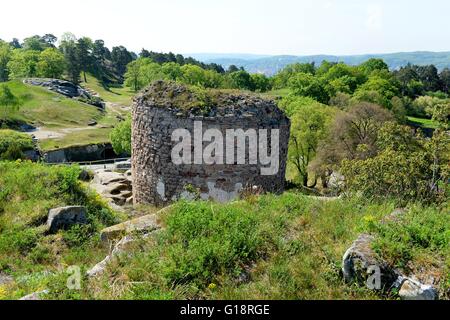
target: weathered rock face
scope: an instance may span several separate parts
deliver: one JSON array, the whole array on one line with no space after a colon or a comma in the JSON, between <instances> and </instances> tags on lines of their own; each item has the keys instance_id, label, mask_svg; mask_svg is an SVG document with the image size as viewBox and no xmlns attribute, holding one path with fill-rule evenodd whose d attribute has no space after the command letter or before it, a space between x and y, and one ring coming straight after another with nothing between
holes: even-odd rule
<instances>
[{"instance_id":1,"label":"weathered rock face","mask_svg":"<svg viewBox=\"0 0 450 320\"><path fill-rule=\"evenodd\" d=\"M63 95L70 98L77 98L87 103L102 109L104 109L105 105L103 101L97 97L93 96L91 93L79 86L74 84L74 83L58 79L40 79L35 78L24 80L24 83L36 86L41 86L49 89L50 90Z\"/></svg>"},{"instance_id":2,"label":"weathered rock face","mask_svg":"<svg viewBox=\"0 0 450 320\"><path fill-rule=\"evenodd\" d=\"M129 204L132 197L132 186L131 177L128 175L103 169L94 171L94 178L90 185L94 190L105 198L109 200L111 206L115 209L121 211L120 206L127 204Z\"/></svg>"},{"instance_id":3,"label":"weathered rock face","mask_svg":"<svg viewBox=\"0 0 450 320\"><path fill-rule=\"evenodd\" d=\"M358 238L346 252L343 257L342 268L344 279L348 282L356 281L362 283L366 282L369 275L375 270L379 270L381 272L380 283L380 287L377 289L390 289L398 276L385 262L379 260L373 251L371 245L374 239L372 235L362 234Z\"/></svg>"},{"instance_id":4,"label":"weathered rock face","mask_svg":"<svg viewBox=\"0 0 450 320\"><path fill-rule=\"evenodd\" d=\"M257 186L267 192L282 192L284 188L286 163L290 126L289 120L274 102L250 95L237 95L217 92L200 101L189 89L172 83L155 82L136 99L133 107L132 148L133 195L135 203L149 203L157 205L164 205L179 198L192 196L192 189L203 199L213 199L224 202L236 198L243 188ZM238 148L238 142L232 148L226 148L225 143L228 138L230 130L239 130L245 133L256 133L256 142L264 141L269 147L268 155L278 154L279 169L271 175L263 175L262 171L271 164L261 162L260 142L253 150L252 154L258 153L256 164L254 156L250 156L251 140L247 136L244 150ZM172 157L173 148L180 143L172 137L176 129L185 129L190 136L190 145L183 149L182 156L186 150L192 151L191 162L178 164ZM221 134L222 139L219 143L216 135L207 139L193 139L197 132L202 137L210 128ZM206 149L214 140L219 147L212 153L215 157L208 157ZM245 152L245 161L238 162L236 156ZM272 135L276 130L279 135L279 143L273 143L277 140Z\"/></svg>"},{"instance_id":5,"label":"weathered rock face","mask_svg":"<svg viewBox=\"0 0 450 320\"><path fill-rule=\"evenodd\" d=\"M86 212L86 208L79 206L69 206L67 207L56 208L50 210L48 216L47 224L50 233L55 233L59 230L63 229L67 229L77 224L87 224Z\"/></svg>"}]
</instances>

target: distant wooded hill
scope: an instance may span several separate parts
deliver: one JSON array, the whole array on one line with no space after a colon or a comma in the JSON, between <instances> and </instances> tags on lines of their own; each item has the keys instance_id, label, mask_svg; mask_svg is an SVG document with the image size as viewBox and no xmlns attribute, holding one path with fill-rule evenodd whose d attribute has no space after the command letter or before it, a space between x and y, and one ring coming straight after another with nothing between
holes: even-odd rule
<instances>
[{"instance_id":1,"label":"distant wooded hill","mask_svg":"<svg viewBox=\"0 0 450 320\"><path fill-rule=\"evenodd\" d=\"M374 54L347 56L320 55L306 56L267 56L243 54L191 54L189 55L205 63L215 63L227 68L231 65L235 65L239 67L244 67L249 73L263 73L267 75L273 75L282 69L287 65L294 63L306 63L315 62L318 66L324 60L332 62L342 62L352 65L357 65L371 58L381 58L394 70L406 65L409 63L417 65L428 65L433 64L440 70L446 68L450 68L450 52L410 52L408 53Z\"/></svg>"}]
</instances>

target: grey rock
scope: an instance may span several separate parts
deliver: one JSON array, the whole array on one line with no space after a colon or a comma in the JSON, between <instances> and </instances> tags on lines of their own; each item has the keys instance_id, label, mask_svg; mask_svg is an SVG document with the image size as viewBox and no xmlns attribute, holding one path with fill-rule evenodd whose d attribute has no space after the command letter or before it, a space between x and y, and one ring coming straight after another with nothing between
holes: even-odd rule
<instances>
[{"instance_id":1,"label":"grey rock","mask_svg":"<svg viewBox=\"0 0 450 320\"><path fill-rule=\"evenodd\" d=\"M104 109L105 105L101 100L101 99L93 95L88 91L77 85L71 82L58 79L44 79L35 78L31 79L25 79L24 83L36 86L39 86L47 88L52 91L60 94L65 96L69 98L77 98L84 102L92 105L96 107Z\"/></svg>"},{"instance_id":2,"label":"grey rock","mask_svg":"<svg viewBox=\"0 0 450 320\"><path fill-rule=\"evenodd\" d=\"M361 234L348 250L344 253L342 264L342 270L344 278L347 282L351 282L356 281L361 283L366 281L369 274L371 274L370 270L373 268L378 268L381 273L381 289L389 289L398 277L398 275L395 270L391 269L384 261L380 261L371 248L371 244L374 239L373 236L366 234Z\"/></svg>"},{"instance_id":3,"label":"grey rock","mask_svg":"<svg viewBox=\"0 0 450 320\"><path fill-rule=\"evenodd\" d=\"M86 212L86 208L81 206L70 206L66 207L62 207L49 210L47 224L50 233L55 233L62 229L67 229L74 225L87 223Z\"/></svg>"},{"instance_id":4,"label":"grey rock","mask_svg":"<svg viewBox=\"0 0 450 320\"><path fill-rule=\"evenodd\" d=\"M44 296L48 294L49 292L48 290L44 290L42 291L36 292L25 296L19 299L20 300L24 300L33 301L42 300L42 296Z\"/></svg>"},{"instance_id":5,"label":"grey rock","mask_svg":"<svg viewBox=\"0 0 450 320\"><path fill-rule=\"evenodd\" d=\"M429 285L425 285L411 279L407 278L402 284L399 291L399 295L402 300L438 300L438 291L433 287Z\"/></svg>"},{"instance_id":6,"label":"grey rock","mask_svg":"<svg viewBox=\"0 0 450 320\"><path fill-rule=\"evenodd\" d=\"M0 285L6 285L11 283L14 282L14 278L13 278L10 276L6 274L2 273L0 273Z\"/></svg>"}]
</instances>

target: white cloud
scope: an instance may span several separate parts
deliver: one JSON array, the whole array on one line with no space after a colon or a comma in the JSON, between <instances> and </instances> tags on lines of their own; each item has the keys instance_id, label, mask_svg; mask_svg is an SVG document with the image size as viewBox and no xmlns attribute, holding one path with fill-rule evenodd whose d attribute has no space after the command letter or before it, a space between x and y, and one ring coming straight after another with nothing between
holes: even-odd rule
<instances>
[{"instance_id":1,"label":"white cloud","mask_svg":"<svg viewBox=\"0 0 450 320\"><path fill-rule=\"evenodd\" d=\"M383 27L383 9L381 5L377 4L372 4L367 7L367 17L366 22L365 24L367 29L371 31L378 31L382 29Z\"/></svg>"}]
</instances>

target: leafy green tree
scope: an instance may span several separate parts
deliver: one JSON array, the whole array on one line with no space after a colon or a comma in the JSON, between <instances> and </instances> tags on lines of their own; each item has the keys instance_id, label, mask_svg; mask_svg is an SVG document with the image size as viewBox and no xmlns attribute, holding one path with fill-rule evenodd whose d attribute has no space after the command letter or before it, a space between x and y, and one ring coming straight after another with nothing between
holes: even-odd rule
<instances>
[{"instance_id":1,"label":"leafy green tree","mask_svg":"<svg viewBox=\"0 0 450 320\"><path fill-rule=\"evenodd\" d=\"M360 65L360 67L367 76L369 76L375 71L380 71L384 70L385 71L389 71L389 67L388 66L382 59L372 58L365 62Z\"/></svg>"},{"instance_id":2,"label":"leafy green tree","mask_svg":"<svg viewBox=\"0 0 450 320\"><path fill-rule=\"evenodd\" d=\"M8 44L14 49L21 49L22 47L22 46L17 38L13 38L13 40Z\"/></svg>"},{"instance_id":3,"label":"leafy green tree","mask_svg":"<svg viewBox=\"0 0 450 320\"><path fill-rule=\"evenodd\" d=\"M393 121L394 119L391 113L378 105L363 102L352 105L348 111L338 113L334 118L330 126L327 137L321 141L316 158L311 166L316 173L321 175L325 172L331 173L340 170L341 162L346 159L350 160L370 158L377 154L378 150L377 142L379 129L388 121Z\"/></svg>"},{"instance_id":4,"label":"leafy green tree","mask_svg":"<svg viewBox=\"0 0 450 320\"><path fill-rule=\"evenodd\" d=\"M439 76L441 81L442 87L443 92L450 93L450 69L448 68L446 68L442 70Z\"/></svg>"},{"instance_id":5,"label":"leafy green tree","mask_svg":"<svg viewBox=\"0 0 450 320\"><path fill-rule=\"evenodd\" d=\"M322 103L327 104L330 98L323 81L313 75L306 73L298 73L291 77L288 84L294 94L298 96L303 96L310 97Z\"/></svg>"},{"instance_id":6,"label":"leafy green tree","mask_svg":"<svg viewBox=\"0 0 450 320\"><path fill-rule=\"evenodd\" d=\"M44 49L44 44L40 36L36 35L31 37L25 38L22 46L24 50L41 51L45 50Z\"/></svg>"},{"instance_id":7,"label":"leafy green tree","mask_svg":"<svg viewBox=\"0 0 450 320\"><path fill-rule=\"evenodd\" d=\"M432 114L433 113L429 111L434 109L439 105L446 105L450 104L450 99L441 99L436 97L426 96L422 96L414 100L409 109L408 112L411 115L421 117L426 117Z\"/></svg>"},{"instance_id":8,"label":"leafy green tree","mask_svg":"<svg viewBox=\"0 0 450 320\"><path fill-rule=\"evenodd\" d=\"M269 91L271 88L272 87L271 80L263 74L251 74L251 79L255 91L264 92Z\"/></svg>"},{"instance_id":9,"label":"leafy green tree","mask_svg":"<svg viewBox=\"0 0 450 320\"><path fill-rule=\"evenodd\" d=\"M230 65L228 68L227 73L232 73L236 72L240 70L236 65Z\"/></svg>"},{"instance_id":10,"label":"leafy green tree","mask_svg":"<svg viewBox=\"0 0 450 320\"><path fill-rule=\"evenodd\" d=\"M140 58L136 60L131 62L127 66L127 71L124 76L125 78L125 85L132 88L136 92L141 89L146 85L149 84L148 75L144 73L150 71L143 67L147 65L152 64L151 60L147 58ZM156 64L153 65L157 65L158 69L161 68Z\"/></svg>"},{"instance_id":11,"label":"leafy green tree","mask_svg":"<svg viewBox=\"0 0 450 320\"><path fill-rule=\"evenodd\" d=\"M9 79L9 75L8 64L10 60L12 55L12 51L10 46L6 43L2 41L0 41L0 82L4 82L8 80Z\"/></svg>"},{"instance_id":12,"label":"leafy green tree","mask_svg":"<svg viewBox=\"0 0 450 320\"><path fill-rule=\"evenodd\" d=\"M398 96L399 92L398 88L390 81L386 79L382 78L378 76L371 76L366 83L365 83L358 88L354 95L354 99L358 101L364 101L373 103L381 105L391 110L392 106L391 101L393 97ZM376 92L376 94L373 93Z\"/></svg>"},{"instance_id":13,"label":"leafy green tree","mask_svg":"<svg viewBox=\"0 0 450 320\"><path fill-rule=\"evenodd\" d=\"M288 86L289 79L293 76L298 73L305 73L313 75L316 73L315 64L313 63L296 63L287 66L275 75L273 80L274 84L274 87L279 89L284 88Z\"/></svg>"},{"instance_id":14,"label":"leafy green tree","mask_svg":"<svg viewBox=\"0 0 450 320\"><path fill-rule=\"evenodd\" d=\"M330 96L334 96L338 92L348 93L352 93L356 90L358 86L364 83L367 79L365 74L357 67L349 66L343 63L339 63L331 66L326 73L322 74L321 77L323 81L326 85Z\"/></svg>"},{"instance_id":15,"label":"leafy green tree","mask_svg":"<svg viewBox=\"0 0 450 320\"><path fill-rule=\"evenodd\" d=\"M170 62L163 64L161 68L161 72L167 76L167 79L175 81L181 78L182 78L183 73L179 64L174 62Z\"/></svg>"},{"instance_id":16,"label":"leafy green tree","mask_svg":"<svg viewBox=\"0 0 450 320\"><path fill-rule=\"evenodd\" d=\"M40 52L39 51L20 49L14 49L12 55L12 56L8 64L8 68L10 73L10 77L13 78L36 77L38 74L37 66L39 61Z\"/></svg>"},{"instance_id":17,"label":"leafy green tree","mask_svg":"<svg viewBox=\"0 0 450 320\"><path fill-rule=\"evenodd\" d=\"M251 91L255 90L255 87L251 76L247 71L243 70L240 70L229 74L228 77L229 83L232 88L247 90L251 90Z\"/></svg>"},{"instance_id":18,"label":"leafy green tree","mask_svg":"<svg viewBox=\"0 0 450 320\"><path fill-rule=\"evenodd\" d=\"M124 75L126 71L127 64L134 60L134 58L131 52L129 52L126 48L122 46L117 46L119 47L113 47L111 54L111 60L116 70L120 76Z\"/></svg>"},{"instance_id":19,"label":"leafy green tree","mask_svg":"<svg viewBox=\"0 0 450 320\"><path fill-rule=\"evenodd\" d=\"M116 154L120 155L122 154L131 155L131 117L129 117L124 121L122 122L113 129L110 136L113 148Z\"/></svg>"},{"instance_id":20,"label":"leafy green tree","mask_svg":"<svg viewBox=\"0 0 450 320\"><path fill-rule=\"evenodd\" d=\"M200 86L206 88L216 88L220 87L222 80L220 74L212 70L207 70L195 65L187 64L181 67L182 76L180 80L185 84L194 85Z\"/></svg>"},{"instance_id":21,"label":"leafy green tree","mask_svg":"<svg viewBox=\"0 0 450 320\"><path fill-rule=\"evenodd\" d=\"M328 125L331 121L333 114L333 109L325 106L319 107L316 105L310 105L297 109L291 119L291 135L289 145L289 161L296 167L303 186L308 187L315 187L317 181L317 177L314 178L314 182L312 186L308 185L309 179L310 179L308 166L316 155L317 150L319 143L326 135Z\"/></svg>"},{"instance_id":22,"label":"leafy green tree","mask_svg":"<svg viewBox=\"0 0 450 320\"><path fill-rule=\"evenodd\" d=\"M65 65L66 61L64 55L58 50L54 48L48 48L39 55L39 59L37 67L39 75L43 77L50 78L61 78L65 70Z\"/></svg>"},{"instance_id":23,"label":"leafy green tree","mask_svg":"<svg viewBox=\"0 0 450 320\"><path fill-rule=\"evenodd\" d=\"M7 85L3 84L4 85L0 85L0 98L1 118L4 122L5 121L9 115L13 112L18 110L19 109L21 105L21 101L12 93L10 89Z\"/></svg>"}]
</instances>

